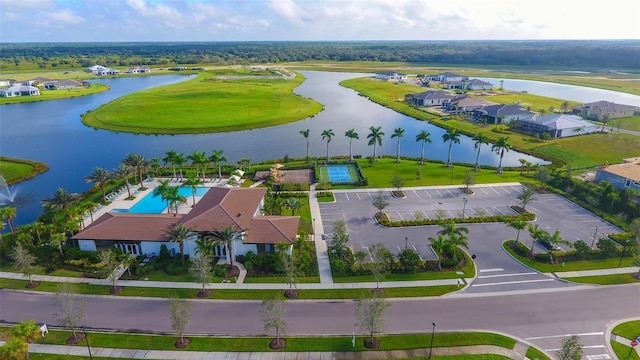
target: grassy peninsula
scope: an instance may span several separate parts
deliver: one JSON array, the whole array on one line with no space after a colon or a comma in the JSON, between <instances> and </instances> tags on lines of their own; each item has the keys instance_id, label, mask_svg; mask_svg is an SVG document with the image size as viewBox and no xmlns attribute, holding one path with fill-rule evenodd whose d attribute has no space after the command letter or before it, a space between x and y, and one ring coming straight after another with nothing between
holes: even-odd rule
<instances>
[{"instance_id":1,"label":"grassy peninsula","mask_svg":"<svg viewBox=\"0 0 640 360\"><path fill-rule=\"evenodd\" d=\"M0 156L0 175L5 178L6 183L10 185L22 181L29 179L48 170L48 166L44 163L29 160L12 158Z\"/></svg>"},{"instance_id":2,"label":"grassy peninsula","mask_svg":"<svg viewBox=\"0 0 640 360\"><path fill-rule=\"evenodd\" d=\"M150 134L187 134L236 131L280 125L313 116L322 110L322 104L292 93L293 89L302 83L305 79L302 75L295 73L295 77L236 74L231 70L224 76L215 76L219 73L202 72L194 79L177 84L146 90L115 100L83 116L83 122L88 126L115 131Z\"/></svg>"},{"instance_id":3,"label":"grassy peninsula","mask_svg":"<svg viewBox=\"0 0 640 360\"><path fill-rule=\"evenodd\" d=\"M455 128L468 135L484 134L493 142L497 141L500 136L509 136L511 146L516 150L552 161L557 166L569 166L574 169L590 167L606 163L619 163L625 158L637 156L637 151L640 147L640 137L619 133L603 133L548 140L539 139L511 130L506 127L490 126L483 126L455 118L444 117L415 108L404 101L405 94L424 91L424 89L412 84L400 84L396 85L390 82L379 81L366 77L342 81L340 85L355 90L372 101L414 118L427 121L435 125L445 128ZM552 107L559 108L563 100L553 99L527 94L523 94L533 109ZM493 98L489 100L500 103L511 103L511 96Z\"/></svg>"}]
</instances>

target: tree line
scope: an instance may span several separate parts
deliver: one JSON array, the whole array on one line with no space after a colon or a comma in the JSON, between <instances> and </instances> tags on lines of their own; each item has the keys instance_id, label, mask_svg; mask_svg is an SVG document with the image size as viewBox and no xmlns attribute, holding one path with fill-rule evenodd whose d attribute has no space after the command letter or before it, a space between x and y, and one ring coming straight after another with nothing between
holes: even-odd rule
<instances>
[{"instance_id":1,"label":"tree line","mask_svg":"<svg viewBox=\"0 0 640 360\"><path fill-rule=\"evenodd\" d=\"M218 65L310 61L350 61L403 62L420 64L461 65L517 66L576 68L635 69L640 55L640 43L636 40L605 40L571 41L556 40L552 41L412 41L356 42L189 42L137 43L22 43L0 44L0 50L3 55L0 61L0 70L74 68L86 67L97 64L108 66L160 65L181 64L214 64Z\"/></svg>"}]
</instances>

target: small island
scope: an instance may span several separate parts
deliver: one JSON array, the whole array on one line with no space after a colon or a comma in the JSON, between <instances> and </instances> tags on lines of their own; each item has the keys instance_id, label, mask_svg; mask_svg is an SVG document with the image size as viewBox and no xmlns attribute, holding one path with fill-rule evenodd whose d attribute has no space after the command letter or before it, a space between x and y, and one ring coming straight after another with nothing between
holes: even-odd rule
<instances>
[{"instance_id":1,"label":"small island","mask_svg":"<svg viewBox=\"0 0 640 360\"><path fill-rule=\"evenodd\" d=\"M0 156L0 177L3 178L7 185L11 185L34 177L39 174L46 172L49 168L47 164L30 160L12 158Z\"/></svg>"}]
</instances>

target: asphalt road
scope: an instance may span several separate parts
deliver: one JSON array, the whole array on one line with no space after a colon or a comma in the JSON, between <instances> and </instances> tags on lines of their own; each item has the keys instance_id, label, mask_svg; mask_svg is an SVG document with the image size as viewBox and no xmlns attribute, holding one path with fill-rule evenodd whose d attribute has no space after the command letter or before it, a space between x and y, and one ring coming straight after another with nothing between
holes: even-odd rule
<instances>
[{"instance_id":1,"label":"asphalt road","mask_svg":"<svg viewBox=\"0 0 640 360\"><path fill-rule=\"evenodd\" d=\"M587 355L606 355L604 330L617 319L640 317L640 285L605 287L575 287L571 290L518 293L496 293L489 296L457 294L436 298L391 300L391 306L385 316L387 333L430 332L432 321L437 323L436 331L448 331L472 329L502 332L525 339L547 350L559 348L561 339L568 334L579 334ZM84 323L88 328L111 329L123 331L171 332L167 300L102 296L90 296L86 298ZM264 334L259 314L260 301L227 301L193 300L194 304L187 333L222 335L251 335ZM289 301L285 313L288 324L287 335L321 335L336 334L347 335L358 331L354 326L354 301ZM32 318L39 323L55 324L52 315L56 310L55 295L47 293L40 294L1 290L0 295L1 301L0 320L4 322L17 322Z\"/></svg>"}]
</instances>

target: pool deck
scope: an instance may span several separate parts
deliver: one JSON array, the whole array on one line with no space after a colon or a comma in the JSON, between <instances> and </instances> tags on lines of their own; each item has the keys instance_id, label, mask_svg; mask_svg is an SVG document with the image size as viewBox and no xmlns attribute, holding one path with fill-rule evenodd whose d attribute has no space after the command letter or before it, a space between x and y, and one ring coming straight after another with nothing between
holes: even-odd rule
<instances>
[{"instance_id":1,"label":"pool deck","mask_svg":"<svg viewBox=\"0 0 640 360\"><path fill-rule=\"evenodd\" d=\"M116 209L130 209L148 194L152 193L155 188L160 185L160 182L164 180L170 180L170 186L182 186L184 183L171 178L153 178L143 182L147 190L140 191L140 184L130 186L131 195L136 198L132 200L126 200L128 193L126 188L111 199L111 202L106 205L100 205L97 209L93 211L93 215L88 214L83 218L84 228L91 224L95 220L104 214L112 211ZM231 187L227 183L228 179L211 180L209 179L204 183L197 186L199 187ZM185 214L189 212L194 204L192 196L187 196L187 201L178 207L178 213ZM196 202L198 202L202 196L195 196ZM166 208L163 210L166 212Z\"/></svg>"}]
</instances>

